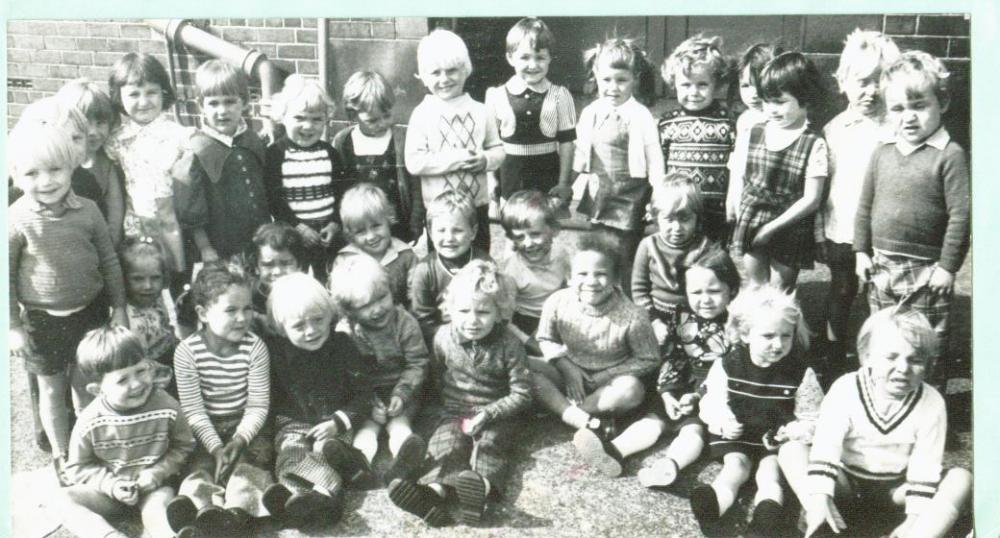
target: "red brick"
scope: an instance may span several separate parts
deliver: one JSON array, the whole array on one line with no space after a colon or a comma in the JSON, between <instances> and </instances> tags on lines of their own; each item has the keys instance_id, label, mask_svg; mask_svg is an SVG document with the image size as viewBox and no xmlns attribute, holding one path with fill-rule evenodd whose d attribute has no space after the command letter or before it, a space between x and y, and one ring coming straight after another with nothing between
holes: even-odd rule
<instances>
[{"instance_id":1,"label":"red brick","mask_svg":"<svg viewBox=\"0 0 1000 538\"><path fill-rule=\"evenodd\" d=\"M960 57L964 58L970 56L970 40L967 38L953 38L949 40L948 57Z\"/></svg>"},{"instance_id":2,"label":"red brick","mask_svg":"<svg viewBox=\"0 0 1000 538\"><path fill-rule=\"evenodd\" d=\"M78 49L96 51L108 51L108 38L76 38L76 48Z\"/></svg>"},{"instance_id":3,"label":"red brick","mask_svg":"<svg viewBox=\"0 0 1000 538\"><path fill-rule=\"evenodd\" d=\"M284 60L271 57L270 59L273 65L278 69L286 73L296 73L296 66L294 61Z\"/></svg>"},{"instance_id":4,"label":"red brick","mask_svg":"<svg viewBox=\"0 0 1000 538\"><path fill-rule=\"evenodd\" d=\"M88 78L95 81L102 82L106 82L109 75L108 68L103 66L87 66L83 65L79 67L79 76Z\"/></svg>"},{"instance_id":5,"label":"red brick","mask_svg":"<svg viewBox=\"0 0 1000 538\"><path fill-rule=\"evenodd\" d=\"M373 32L373 37L377 39L394 39L396 35L395 25L390 22L374 22L372 26Z\"/></svg>"},{"instance_id":6,"label":"red brick","mask_svg":"<svg viewBox=\"0 0 1000 538\"><path fill-rule=\"evenodd\" d=\"M117 62L123 55L117 52L95 52L94 57L94 64L97 65L110 66Z\"/></svg>"},{"instance_id":7,"label":"red brick","mask_svg":"<svg viewBox=\"0 0 1000 538\"><path fill-rule=\"evenodd\" d=\"M59 63L61 59L59 51L45 50L36 50L31 53L31 61L35 63Z\"/></svg>"},{"instance_id":8,"label":"red brick","mask_svg":"<svg viewBox=\"0 0 1000 538\"><path fill-rule=\"evenodd\" d=\"M901 50L921 50L929 53L935 56L942 57L947 55L948 39L941 37L898 37L893 39Z\"/></svg>"},{"instance_id":9,"label":"red brick","mask_svg":"<svg viewBox=\"0 0 1000 538\"><path fill-rule=\"evenodd\" d=\"M137 51L139 41L134 39L109 39L106 50L114 52L128 52Z\"/></svg>"},{"instance_id":10,"label":"red brick","mask_svg":"<svg viewBox=\"0 0 1000 538\"><path fill-rule=\"evenodd\" d=\"M29 63L31 64L21 64L18 75L30 77L45 77L49 76L49 66L44 64Z\"/></svg>"},{"instance_id":11,"label":"red brick","mask_svg":"<svg viewBox=\"0 0 1000 538\"><path fill-rule=\"evenodd\" d=\"M368 22L331 22L329 30L330 37L336 39L345 39L372 38L372 25Z\"/></svg>"},{"instance_id":12,"label":"red brick","mask_svg":"<svg viewBox=\"0 0 1000 538\"><path fill-rule=\"evenodd\" d=\"M921 15L918 20L917 33L922 35L969 36L970 24L970 19L963 15Z\"/></svg>"},{"instance_id":13,"label":"red brick","mask_svg":"<svg viewBox=\"0 0 1000 538\"><path fill-rule=\"evenodd\" d=\"M296 73L304 75L318 75L318 62L309 60L301 60L296 62Z\"/></svg>"},{"instance_id":14,"label":"red brick","mask_svg":"<svg viewBox=\"0 0 1000 538\"><path fill-rule=\"evenodd\" d=\"M146 25L138 24L122 24L120 28L121 37L134 38L141 38L146 39L150 38L152 29Z\"/></svg>"},{"instance_id":15,"label":"red brick","mask_svg":"<svg viewBox=\"0 0 1000 538\"><path fill-rule=\"evenodd\" d=\"M917 17L913 15L887 15L885 18L883 33L887 34L898 35L908 35L916 32Z\"/></svg>"},{"instance_id":16,"label":"red brick","mask_svg":"<svg viewBox=\"0 0 1000 538\"><path fill-rule=\"evenodd\" d=\"M101 37L120 37L120 25L115 23L92 23L86 23L87 35Z\"/></svg>"},{"instance_id":17,"label":"red brick","mask_svg":"<svg viewBox=\"0 0 1000 538\"><path fill-rule=\"evenodd\" d=\"M51 50L77 50L78 46L75 38L51 35L44 36L44 48Z\"/></svg>"},{"instance_id":18,"label":"red brick","mask_svg":"<svg viewBox=\"0 0 1000 538\"><path fill-rule=\"evenodd\" d=\"M61 61L62 63L78 65L93 65L93 52L89 51L63 51L61 54Z\"/></svg>"},{"instance_id":19,"label":"red brick","mask_svg":"<svg viewBox=\"0 0 1000 538\"><path fill-rule=\"evenodd\" d=\"M395 19L396 34L398 38L422 38L428 34L428 22L426 18L412 17L400 17Z\"/></svg>"},{"instance_id":20,"label":"red brick","mask_svg":"<svg viewBox=\"0 0 1000 538\"><path fill-rule=\"evenodd\" d=\"M8 34L8 47L13 48L40 49L45 46L43 38L41 35L12 35Z\"/></svg>"},{"instance_id":21,"label":"red brick","mask_svg":"<svg viewBox=\"0 0 1000 538\"><path fill-rule=\"evenodd\" d=\"M316 59L316 47L311 45L278 45L277 57L284 59Z\"/></svg>"},{"instance_id":22,"label":"red brick","mask_svg":"<svg viewBox=\"0 0 1000 538\"><path fill-rule=\"evenodd\" d=\"M31 27L32 21L24 20L12 20L8 21L7 28L7 33L11 34L32 33Z\"/></svg>"},{"instance_id":23,"label":"red brick","mask_svg":"<svg viewBox=\"0 0 1000 538\"><path fill-rule=\"evenodd\" d=\"M274 58L277 54L277 46L273 44L256 44L256 43L251 46L259 52L269 58Z\"/></svg>"},{"instance_id":24,"label":"red brick","mask_svg":"<svg viewBox=\"0 0 1000 538\"><path fill-rule=\"evenodd\" d=\"M31 51L24 49L7 49L7 62L31 62Z\"/></svg>"},{"instance_id":25,"label":"red brick","mask_svg":"<svg viewBox=\"0 0 1000 538\"><path fill-rule=\"evenodd\" d=\"M304 28L316 28L317 26L317 19L313 18L303 18L302 20L302 24Z\"/></svg>"},{"instance_id":26,"label":"red brick","mask_svg":"<svg viewBox=\"0 0 1000 538\"><path fill-rule=\"evenodd\" d=\"M74 79L78 77L78 72L76 67L72 65L72 73L68 69L70 66L51 66L63 68L60 72L65 74L53 74L56 78L37 78L33 80L34 89L39 91L54 92L58 91L69 79Z\"/></svg>"},{"instance_id":27,"label":"red brick","mask_svg":"<svg viewBox=\"0 0 1000 538\"><path fill-rule=\"evenodd\" d=\"M166 46L164 42L161 41L137 40L138 47L138 51L144 53L156 54L157 53L164 54L166 51Z\"/></svg>"},{"instance_id":28,"label":"red brick","mask_svg":"<svg viewBox=\"0 0 1000 538\"><path fill-rule=\"evenodd\" d=\"M29 95L27 91L8 91L8 102L10 103L27 104L31 102L29 99Z\"/></svg>"},{"instance_id":29,"label":"red brick","mask_svg":"<svg viewBox=\"0 0 1000 538\"><path fill-rule=\"evenodd\" d=\"M225 28L222 32L222 38L227 41L235 42L256 41L258 40L257 36L258 32L255 28Z\"/></svg>"},{"instance_id":30,"label":"red brick","mask_svg":"<svg viewBox=\"0 0 1000 538\"><path fill-rule=\"evenodd\" d=\"M82 22L56 22L54 32L59 35L74 36L88 36L86 24Z\"/></svg>"},{"instance_id":31,"label":"red brick","mask_svg":"<svg viewBox=\"0 0 1000 538\"><path fill-rule=\"evenodd\" d=\"M284 20L279 18L268 18L264 20L265 24L264 25L268 27L277 27L279 28L284 26Z\"/></svg>"},{"instance_id":32,"label":"red brick","mask_svg":"<svg viewBox=\"0 0 1000 538\"><path fill-rule=\"evenodd\" d=\"M283 43L296 43L296 33L295 29L279 28L258 29L256 41L264 42Z\"/></svg>"},{"instance_id":33,"label":"red brick","mask_svg":"<svg viewBox=\"0 0 1000 538\"><path fill-rule=\"evenodd\" d=\"M317 43L317 31L313 29L307 29L303 30L296 30L296 43L308 43L313 44Z\"/></svg>"},{"instance_id":34,"label":"red brick","mask_svg":"<svg viewBox=\"0 0 1000 538\"><path fill-rule=\"evenodd\" d=\"M284 27L289 28L297 28L302 27L302 18L287 18L283 20Z\"/></svg>"}]
</instances>

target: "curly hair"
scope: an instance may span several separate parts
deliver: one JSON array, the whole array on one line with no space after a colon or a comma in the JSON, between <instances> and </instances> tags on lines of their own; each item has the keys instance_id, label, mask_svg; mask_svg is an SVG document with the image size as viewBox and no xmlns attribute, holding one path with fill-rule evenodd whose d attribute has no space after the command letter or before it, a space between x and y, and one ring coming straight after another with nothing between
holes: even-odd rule
<instances>
[{"instance_id":1,"label":"curly hair","mask_svg":"<svg viewBox=\"0 0 1000 538\"><path fill-rule=\"evenodd\" d=\"M453 301L459 297L473 297L479 300L485 299L493 301L499 312L501 319L508 322L513 315L515 305L513 288L507 277L501 274L497 266L494 262L486 260L472 260L454 276L445 293L445 301L450 309L453 305Z\"/></svg>"},{"instance_id":2,"label":"curly hair","mask_svg":"<svg viewBox=\"0 0 1000 538\"><path fill-rule=\"evenodd\" d=\"M922 91L929 89L933 90L939 102L943 106L949 102L949 84L950 72L939 59L923 51L913 50L902 53L898 59L883 71L880 80L880 84L883 89L888 85L897 81L905 83L908 93L913 90Z\"/></svg>"},{"instance_id":3,"label":"curly hair","mask_svg":"<svg viewBox=\"0 0 1000 538\"><path fill-rule=\"evenodd\" d=\"M785 321L794 327L794 342L802 349L808 349L810 337L810 332L804 318L803 312L795 296L794 292L790 293L773 284L765 284L741 292L729 305L729 316L726 328L727 336L734 342L740 341L748 335L755 319L760 319L762 312L770 311L780 314Z\"/></svg>"},{"instance_id":4,"label":"curly hair","mask_svg":"<svg viewBox=\"0 0 1000 538\"><path fill-rule=\"evenodd\" d=\"M585 51L582 56L592 82L596 68L604 62L613 69L622 69L631 72L636 81L633 94L638 101L647 106L651 106L655 98L655 78L653 66L648 60L645 53L633 39L612 37Z\"/></svg>"},{"instance_id":5,"label":"curly hair","mask_svg":"<svg viewBox=\"0 0 1000 538\"><path fill-rule=\"evenodd\" d=\"M676 47L672 53L665 59L661 69L661 76L667 85L673 87L676 81L676 76L678 72L688 75L696 68L701 68L706 70L716 84L722 84L730 81L730 62L721 51L722 43L722 38L718 36L705 37L702 33L689 38Z\"/></svg>"},{"instance_id":6,"label":"curly hair","mask_svg":"<svg viewBox=\"0 0 1000 538\"><path fill-rule=\"evenodd\" d=\"M251 289L251 281L242 266L236 263L211 262L205 264L199 272L191 286L190 293L194 305L208 307L233 286L244 287L249 290Z\"/></svg>"}]
</instances>

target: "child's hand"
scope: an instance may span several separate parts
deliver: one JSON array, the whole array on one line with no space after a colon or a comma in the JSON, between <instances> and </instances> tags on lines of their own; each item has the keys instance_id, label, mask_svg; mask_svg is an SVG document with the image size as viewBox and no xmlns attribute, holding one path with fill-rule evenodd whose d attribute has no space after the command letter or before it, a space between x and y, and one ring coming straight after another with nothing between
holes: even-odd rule
<instances>
[{"instance_id":1,"label":"child's hand","mask_svg":"<svg viewBox=\"0 0 1000 538\"><path fill-rule=\"evenodd\" d=\"M390 417L395 417L399 416L402 412L404 403L402 398L398 396L393 396L390 401L386 414Z\"/></svg>"},{"instance_id":2,"label":"child's hand","mask_svg":"<svg viewBox=\"0 0 1000 538\"><path fill-rule=\"evenodd\" d=\"M543 354L537 341L534 337L529 337L524 343L524 345L527 356L536 357L542 357Z\"/></svg>"},{"instance_id":3,"label":"child's hand","mask_svg":"<svg viewBox=\"0 0 1000 538\"><path fill-rule=\"evenodd\" d=\"M696 393L685 393L679 400L680 409L682 415L687 416L694 414L697 403L700 399L700 395Z\"/></svg>"},{"instance_id":4,"label":"child's hand","mask_svg":"<svg viewBox=\"0 0 1000 538\"><path fill-rule=\"evenodd\" d=\"M340 433L336 420L330 420L318 424L311 429L308 433L307 436L317 442L321 442L333 438Z\"/></svg>"},{"instance_id":5,"label":"child's hand","mask_svg":"<svg viewBox=\"0 0 1000 538\"><path fill-rule=\"evenodd\" d=\"M935 266L928 282L928 287L932 294L940 296L950 295L953 287L955 276L954 274L938 266Z\"/></svg>"},{"instance_id":6,"label":"child's hand","mask_svg":"<svg viewBox=\"0 0 1000 538\"><path fill-rule=\"evenodd\" d=\"M584 372L567 358L563 357L556 361L556 367L562 375L565 384L566 396L569 401L577 405L583 402L586 395L584 389Z\"/></svg>"},{"instance_id":7,"label":"child's hand","mask_svg":"<svg viewBox=\"0 0 1000 538\"><path fill-rule=\"evenodd\" d=\"M201 261L205 263L209 263L218 261L220 259L218 253L212 246L207 246L200 250Z\"/></svg>"},{"instance_id":8,"label":"child's hand","mask_svg":"<svg viewBox=\"0 0 1000 538\"><path fill-rule=\"evenodd\" d=\"M681 403L671 395L668 393L663 393L661 397L663 401L665 410L669 418L674 421L679 420L683 413Z\"/></svg>"},{"instance_id":9,"label":"child's hand","mask_svg":"<svg viewBox=\"0 0 1000 538\"><path fill-rule=\"evenodd\" d=\"M376 396L373 401L372 412L372 420L381 425L385 425L388 419L387 409L383 402Z\"/></svg>"},{"instance_id":10,"label":"child's hand","mask_svg":"<svg viewBox=\"0 0 1000 538\"><path fill-rule=\"evenodd\" d=\"M135 481L123 478L119 478L113 483L111 492L113 498L129 506L133 506L137 504L139 499L139 490Z\"/></svg>"},{"instance_id":11,"label":"child's hand","mask_svg":"<svg viewBox=\"0 0 1000 538\"><path fill-rule=\"evenodd\" d=\"M813 534L825 522L833 531L838 533L846 528L846 523L834 504L832 497L824 494L811 494L805 500L806 520L807 526L805 534L807 538Z\"/></svg>"},{"instance_id":12,"label":"child's hand","mask_svg":"<svg viewBox=\"0 0 1000 538\"><path fill-rule=\"evenodd\" d=\"M329 246L332 242L337 234L340 230L340 226L335 222L330 222L322 228L320 232L319 231L320 240L324 246Z\"/></svg>"},{"instance_id":13,"label":"child's hand","mask_svg":"<svg viewBox=\"0 0 1000 538\"><path fill-rule=\"evenodd\" d=\"M315 247L321 244L322 239L321 238L320 233L305 224L300 223L294 228L302 235L303 241L306 247L311 248Z\"/></svg>"},{"instance_id":14,"label":"child's hand","mask_svg":"<svg viewBox=\"0 0 1000 538\"><path fill-rule=\"evenodd\" d=\"M24 358L35 354L35 346L25 327L13 327L9 329L8 343L10 356Z\"/></svg>"},{"instance_id":15,"label":"child's hand","mask_svg":"<svg viewBox=\"0 0 1000 538\"><path fill-rule=\"evenodd\" d=\"M722 437L729 440L739 439L743 434L743 425L734 419L732 419L721 424L719 429Z\"/></svg>"},{"instance_id":16,"label":"child's hand","mask_svg":"<svg viewBox=\"0 0 1000 538\"><path fill-rule=\"evenodd\" d=\"M477 173L485 170L488 163L485 154L477 152L463 162L461 169L468 171Z\"/></svg>"},{"instance_id":17,"label":"child's hand","mask_svg":"<svg viewBox=\"0 0 1000 538\"><path fill-rule=\"evenodd\" d=\"M127 314L127 310L124 308L113 308L112 311L110 322L111 325L125 328L129 328L129 323Z\"/></svg>"},{"instance_id":18,"label":"child's hand","mask_svg":"<svg viewBox=\"0 0 1000 538\"><path fill-rule=\"evenodd\" d=\"M652 326L654 330L654 334L659 345L665 344L669 335L669 329L666 324L661 319L657 319L652 322Z\"/></svg>"},{"instance_id":19,"label":"child's hand","mask_svg":"<svg viewBox=\"0 0 1000 538\"><path fill-rule=\"evenodd\" d=\"M487 422L487 415L481 411L470 419L466 419L463 421L462 428L465 433L470 436L474 436L478 435Z\"/></svg>"},{"instance_id":20,"label":"child's hand","mask_svg":"<svg viewBox=\"0 0 1000 538\"><path fill-rule=\"evenodd\" d=\"M240 436L234 436L231 440L222 447L218 448L213 455L216 462L215 475L214 477L217 484L225 484L233 470L243 450L246 446L246 442Z\"/></svg>"},{"instance_id":21,"label":"child's hand","mask_svg":"<svg viewBox=\"0 0 1000 538\"><path fill-rule=\"evenodd\" d=\"M160 483L155 477L154 473L147 469L146 469L139 472L136 476L135 484L141 494L147 494L155 490L160 487Z\"/></svg>"},{"instance_id":22,"label":"child's hand","mask_svg":"<svg viewBox=\"0 0 1000 538\"><path fill-rule=\"evenodd\" d=\"M871 258L867 253L861 252L856 252L856 274L860 281L865 283L870 282L873 265Z\"/></svg>"},{"instance_id":23,"label":"child's hand","mask_svg":"<svg viewBox=\"0 0 1000 538\"><path fill-rule=\"evenodd\" d=\"M758 231L751 244L754 247L760 247L768 245L776 231L769 223L762 226Z\"/></svg>"},{"instance_id":24,"label":"child's hand","mask_svg":"<svg viewBox=\"0 0 1000 538\"><path fill-rule=\"evenodd\" d=\"M548 193L550 195L556 197L560 200L562 207L568 207L572 199L573 191L571 186L560 184L550 189Z\"/></svg>"}]
</instances>

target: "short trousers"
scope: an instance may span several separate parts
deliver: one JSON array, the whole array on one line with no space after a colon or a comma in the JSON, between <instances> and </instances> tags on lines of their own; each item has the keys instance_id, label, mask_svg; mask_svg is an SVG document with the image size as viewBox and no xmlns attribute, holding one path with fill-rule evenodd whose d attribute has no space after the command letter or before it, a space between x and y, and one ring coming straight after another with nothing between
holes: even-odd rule
<instances>
[{"instance_id":1,"label":"short trousers","mask_svg":"<svg viewBox=\"0 0 1000 538\"><path fill-rule=\"evenodd\" d=\"M49 376L66 372L69 366L75 363L78 345L87 332L99 327L108 321L109 313L106 302L102 297L98 297L82 310L66 316L54 316L43 310L27 310L25 314L29 328L28 333L35 347L35 352L25 358L25 368L29 373L42 376Z\"/></svg>"}]
</instances>

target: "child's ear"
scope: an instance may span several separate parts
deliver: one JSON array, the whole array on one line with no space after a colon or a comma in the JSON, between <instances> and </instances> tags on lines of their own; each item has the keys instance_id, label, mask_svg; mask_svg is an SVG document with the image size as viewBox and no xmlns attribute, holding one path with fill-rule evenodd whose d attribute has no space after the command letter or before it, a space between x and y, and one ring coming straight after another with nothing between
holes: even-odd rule
<instances>
[{"instance_id":1,"label":"child's ear","mask_svg":"<svg viewBox=\"0 0 1000 538\"><path fill-rule=\"evenodd\" d=\"M85 389L88 393L95 397L100 396L101 391L100 390L100 384L95 382L91 382L86 384Z\"/></svg>"},{"instance_id":2,"label":"child's ear","mask_svg":"<svg viewBox=\"0 0 1000 538\"><path fill-rule=\"evenodd\" d=\"M512 53L509 52L505 54L505 57L509 65L512 67L514 66L513 57Z\"/></svg>"},{"instance_id":3,"label":"child's ear","mask_svg":"<svg viewBox=\"0 0 1000 538\"><path fill-rule=\"evenodd\" d=\"M201 305L195 305L195 311L198 317L199 321L206 323L206 313L207 309Z\"/></svg>"}]
</instances>

